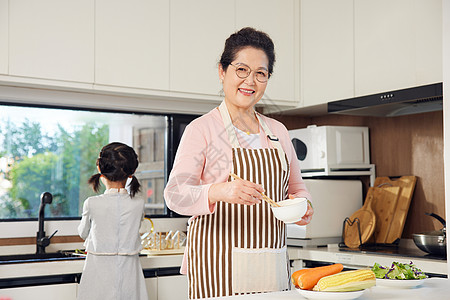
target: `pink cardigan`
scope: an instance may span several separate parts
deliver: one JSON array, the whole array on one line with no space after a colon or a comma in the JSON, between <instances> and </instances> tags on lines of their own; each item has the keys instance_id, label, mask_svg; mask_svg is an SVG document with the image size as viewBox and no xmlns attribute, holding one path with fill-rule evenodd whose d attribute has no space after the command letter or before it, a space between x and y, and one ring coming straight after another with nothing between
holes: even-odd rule
<instances>
[{"instance_id":1,"label":"pink cardigan","mask_svg":"<svg viewBox=\"0 0 450 300\"><path fill-rule=\"evenodd\" d=\"M172 210L182 215L195 216L214 213L215 205L209 205L208 196L208 191L211 184L224 182L228 180L232 165L232 150L219 109L214 109L208 113L192 121L186 128L177 151L173 167L168 182L164 191L164 195L167 206ZM311 198L302 179L299 164L287 130L283 124L273 119L260 115L264 120L274 135L278 137L288 159L290 170L288 193L300 197ZM273 148L265 134L260 134L262 148ZM244 141L240 140L238 135L239 141L242 146ZM259 132L263 132L261 126Z\"/></svg>"}]
</instances>

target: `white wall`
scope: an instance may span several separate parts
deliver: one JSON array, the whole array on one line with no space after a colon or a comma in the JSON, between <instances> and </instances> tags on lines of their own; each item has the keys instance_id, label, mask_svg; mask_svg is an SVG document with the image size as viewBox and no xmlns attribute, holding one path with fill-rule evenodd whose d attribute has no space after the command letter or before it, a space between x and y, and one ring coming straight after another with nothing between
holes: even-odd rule
<instances>
[{"instance_id":1,"label":"white wall","mask_svg":"<svg viewBox=\"0 0 450 300\"><path fill-rule=\"evenodd\" d=\"M443 0L443 75L444 109L443 116L444 114L444 163L445 191L446 221L450 220L450 145L450 0ZM450 248L447 241L447 257L450 257ZM450 262L446 265L448 269L447 274L450 274Z\"/></svg>"}]
</instances>

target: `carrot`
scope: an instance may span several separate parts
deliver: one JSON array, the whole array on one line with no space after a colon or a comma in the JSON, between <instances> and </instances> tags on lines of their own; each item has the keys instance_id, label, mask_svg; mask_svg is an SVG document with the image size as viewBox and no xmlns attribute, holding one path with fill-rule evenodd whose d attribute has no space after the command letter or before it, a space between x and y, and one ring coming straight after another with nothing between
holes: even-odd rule
<instances>
[{"instance_id":1,"label":"carrot","mask_svg":"<svg viewBox=\"0 0 450 300\"><path fill-rule=\"evenodd\" d=\"M295 287L299 288L298 281L298 277L302 274L309 270L310 269L302 269L295 271L291 276L291 280Z\"/></svg>"},{"instance_id":2,"label":"carrot","mask_svg":"<svg viewBox=\"0 0 450 300\"><path fill-rule=\"evenodd\" d=\"M297 280L298 286L302 289L308 290L313 288L321 278L327 276L335 274L340 272L344 269L342 264L332 264L334 265L323 266L309 269L300 275Z\"/></svg>"}]
</instances>

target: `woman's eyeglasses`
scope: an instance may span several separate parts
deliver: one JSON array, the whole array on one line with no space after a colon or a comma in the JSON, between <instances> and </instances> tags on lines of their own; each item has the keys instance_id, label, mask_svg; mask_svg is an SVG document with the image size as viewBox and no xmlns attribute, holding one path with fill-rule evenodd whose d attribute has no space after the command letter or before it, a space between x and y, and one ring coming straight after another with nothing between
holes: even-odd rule
<instances>
[{"instance_id":1,"label":"woman's eyeglasses","mask_svg":"<svg viewBox=\"0 0 450 300\"><path fill-rule=\"evenodd\" d=\"M250 67L246 65L241 63L236 65L230 63L231 66L235 67L236 71L236 74L239 78L244 79L248 77L251 73L253 71ZM270 75L268 71L263 69L259 69L255 71L256 80L260 82L260 83L264 83L268 81L269 75Z\"/></svg>"}]
</instances>

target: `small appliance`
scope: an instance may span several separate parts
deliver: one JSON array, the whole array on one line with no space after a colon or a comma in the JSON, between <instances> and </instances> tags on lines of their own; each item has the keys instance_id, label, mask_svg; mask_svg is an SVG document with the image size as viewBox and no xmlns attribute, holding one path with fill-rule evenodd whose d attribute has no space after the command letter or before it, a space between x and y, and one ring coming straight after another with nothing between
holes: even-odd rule
<instances>
[{"instance_id":1,"label":"small appliance","mask_svg":"<svg viewBox=\"0 0 450 300\"><path fill-rule=\"evenodd\" d=\"M363 199L363 187L362 182L358 180L334 179L304 179L306 186L312 197L314 212L311 223L305 226L301 226L294 224L286 224L287 232L287 244L293 246L318 246L330 244L336 244L341 242L343 223L346 217L350 217L355 211L362 207Z\"/></svg>"},{"instance_id":2,"label":"small appliance","mask_svg":"<svg viewBox=\"0 0 450 300\"><path fill-rule=\"evenodd\" d=\"M352 176L367 175L371 176L370 180L372 186L375 178L375 168L373 164L370 164L369 131L368 127L354 126L321 126L311 125L305 128L290 130L289 134L299 161L302 174L303 177L324 176Z\"/></svg>"}]
</instances>

